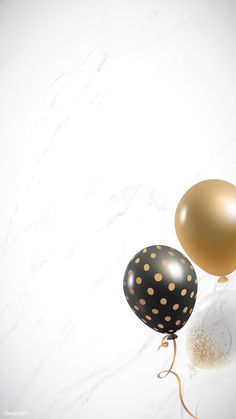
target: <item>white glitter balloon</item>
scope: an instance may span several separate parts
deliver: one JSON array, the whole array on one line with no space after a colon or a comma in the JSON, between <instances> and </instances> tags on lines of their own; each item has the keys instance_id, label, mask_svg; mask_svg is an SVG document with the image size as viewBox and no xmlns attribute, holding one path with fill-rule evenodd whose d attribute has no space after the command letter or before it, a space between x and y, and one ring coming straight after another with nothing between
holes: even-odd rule
<instances>
[{"instance_id":1,"label":"white glitter balloon","mask_svg":"<svg viewBox=\"0 0 236 419\"><path fill-rule=\"evenodd\" d=\"M194 365L200 368L210 369L223 367L234 359L236 354L236 291L232 289L224 290L220 289L203 298L196 306L187 330L186 341L186 345L189 358Z\"/></svg>"}]
</instances>

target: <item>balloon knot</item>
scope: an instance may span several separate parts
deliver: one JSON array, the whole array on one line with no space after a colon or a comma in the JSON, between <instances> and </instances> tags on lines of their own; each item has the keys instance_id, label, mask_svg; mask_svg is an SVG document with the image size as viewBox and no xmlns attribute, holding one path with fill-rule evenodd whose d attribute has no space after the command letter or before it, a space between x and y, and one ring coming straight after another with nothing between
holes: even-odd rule
<instances>
[{"instance_id":1,"label":"balloon knot","mask_svg":"<svg viewBox=\"0 0 236 419\"><path fill-rule=\"evenodd\" d=\"M176 334L173 333L169 334L169 335L167 339L168 340L174 340L178 338L178 336Z\"/></svg>"},{"instance_id":2,"label":"balloon knot","mask_svg":"<svg viewBox=\"0 0 236 419\"><path fill-rule=\"evenodd\" d=\"M225 276L221 276L219 277L217 282L220 283L225 283L229 281L229 278Z\"/></svg>"}]
</instances>

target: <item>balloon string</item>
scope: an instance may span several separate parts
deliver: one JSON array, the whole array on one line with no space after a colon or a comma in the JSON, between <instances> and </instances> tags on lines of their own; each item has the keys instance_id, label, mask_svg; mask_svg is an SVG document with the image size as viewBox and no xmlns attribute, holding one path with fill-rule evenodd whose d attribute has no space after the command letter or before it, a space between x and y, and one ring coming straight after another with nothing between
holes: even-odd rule
<instances>
[{"instance_id":1,"label":"balloon string","mask_svg":"<svg viewBox=\"0 0 236 419\"><path fill-rule=\"evenodd\" d=\"M167 377L169 374L173 374L176 378L178 382L178 386L179 396L181 403L186 412L194 419L198 419L197 416L193 415L188 408L185 403L183 399L182 389L182 385L181 380L178 374L171 369L173 368L176 358L177 349L176 346L176 341L177 340L173 339L173 347L174 349L172 361L170 366L168 370L164 370L157 374L157 377L160 379ZM165 335L162 341L159 347L158 348L158 352L162 346L165 348L169 346L169 342L165 342L169 335Z\"/></svg>"}]
</instances>

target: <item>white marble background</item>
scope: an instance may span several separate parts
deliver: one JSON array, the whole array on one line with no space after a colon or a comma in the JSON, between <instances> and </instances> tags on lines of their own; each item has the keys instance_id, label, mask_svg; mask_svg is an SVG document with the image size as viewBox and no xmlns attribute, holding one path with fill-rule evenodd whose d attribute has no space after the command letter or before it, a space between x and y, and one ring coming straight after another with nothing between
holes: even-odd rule
<instances>
[{"instance_id":1,"label":"white marble background","mask_svg":"<svg viewBox=\"0 0 236 419\"><path fill-rule=\"evenodd\" d=\"M171 360L167 349L157 353L157 347L162 336L152 331L135 317L124 298L122 286L123 273L130 258L142 247L154 244L167 244L181 249L174 231L173 216L178 200L188 187L202 179L217 177L236 183L236 48L236 2L230 0L1 0L0 5L0 248L0 416L13 414L31 419L174 419L189 417L180 408L174 376L159 381L155 374ZM190 363L185 350L186 327L179 333L177 370L183 376L185 401L200 419L236 419L235 389L236 365L233 360L228 367L214 371L195 369ZM214 290L215 279L199 271L199 300ZM232 281L221 288L236 289L236 276Z\"/></svg>"}]
</instances>

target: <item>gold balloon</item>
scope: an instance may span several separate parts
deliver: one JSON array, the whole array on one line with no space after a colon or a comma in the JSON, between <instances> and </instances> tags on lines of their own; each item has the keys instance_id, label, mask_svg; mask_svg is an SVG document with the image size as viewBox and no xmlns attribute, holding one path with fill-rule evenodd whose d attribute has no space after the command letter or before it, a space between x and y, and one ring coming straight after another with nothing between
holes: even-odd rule
<instances>
[{"instance_id":1,"label":"gold balloon","mask_svg":"<svg viewBox=\"0 0 236 419\"><path fill-rule=\"evenodd\" d=\"M177 207L175 217L175 227L178 238L183 247L193 261L200 267L207 272L214 275L226 275L232 272L236 269L236 186L223 180L212 179L200 182L196 184L187 191L181 199Z\"/></svg>"}]
</instances>

